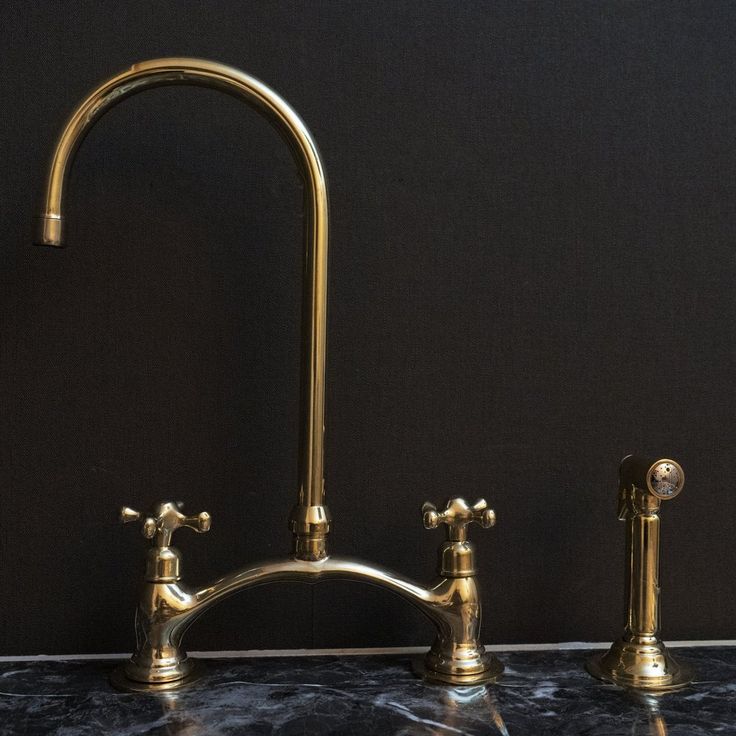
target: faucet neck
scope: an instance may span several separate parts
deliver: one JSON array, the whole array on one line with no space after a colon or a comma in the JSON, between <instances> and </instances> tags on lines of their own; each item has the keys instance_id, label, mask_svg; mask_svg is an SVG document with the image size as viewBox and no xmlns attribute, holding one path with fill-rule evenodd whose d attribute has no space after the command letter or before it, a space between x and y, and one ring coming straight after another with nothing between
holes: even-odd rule
<instances>
[{"instance_id":1,"label":"faucet neck","mask_svg":"<svg viewBox=\"0 0 736 736\"><path fill-rule=\"evenodd\" d=\"M178 582L180 578L181 554L175 547L167 546L161 547L153 546L148 549L146 565L145 581L151 583L167 583Z\"/></svg>"},{"instance_id":2,"label":"faucet neck","mask_svg":"<svg viewBox=\"0 0 736 736\"><path fill-rule=\"evenodd\" d=\"M442 543L439 550L439 557L438 572L440 576L453 578L460 577L471 577L476 575L474 556L474 547L472 542L466 540L460 541L451 541L449 540Z\"/></svg>"}]
</instances>

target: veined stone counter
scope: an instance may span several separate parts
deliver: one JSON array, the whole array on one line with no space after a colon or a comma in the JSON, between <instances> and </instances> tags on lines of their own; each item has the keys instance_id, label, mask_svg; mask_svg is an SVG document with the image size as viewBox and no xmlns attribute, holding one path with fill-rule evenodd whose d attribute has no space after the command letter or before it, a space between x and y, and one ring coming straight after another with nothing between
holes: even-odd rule
<instances>
[{"instance_id":1,"label":"veined stone counter","mask_svg":"<svg viewBox=\"0 0 736 736\"><path fill-rule=\"evenodd\" d=\"M698 647L678 650L681 658L690 660L696 669L696 683L675 694L646 697L595 681L582 669L589 652L579 650L498 652L507 669L499 683L490 686L456 687L428 684L412 675L410 654L343 656L290 656L207 659L204 678L175 694L149 695L118 693L108 683L108 675L121 661L90 660L0 662L0 734L119 735L205 736L260 734L388 736L509 734L513 736L584 736L697 736L708 734L736 734L736 647Z\"/></svg>"}]
</instances>

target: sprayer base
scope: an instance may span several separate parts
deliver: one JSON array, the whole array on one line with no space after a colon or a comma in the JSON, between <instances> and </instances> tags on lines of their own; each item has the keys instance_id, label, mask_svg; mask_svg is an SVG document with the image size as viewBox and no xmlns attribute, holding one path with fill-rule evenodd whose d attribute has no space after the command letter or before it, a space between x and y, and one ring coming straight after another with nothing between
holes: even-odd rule
<instances>
[{"instance_id":1,"label":"sprayer base","mask_svg":"<svg viewBox=\"0 0 736 736\"><path fill-rule=\"evenodd\" d=\"M656 639L645 642L627 641L620 639L614 643L609 651L601 655L595 655L586 662L586 670L595 678L626 688L641 690L664 692L681 689L692 682L694 673L690 664L678 662L667 650L663 642Z\"/></svg>"}]
</instances>

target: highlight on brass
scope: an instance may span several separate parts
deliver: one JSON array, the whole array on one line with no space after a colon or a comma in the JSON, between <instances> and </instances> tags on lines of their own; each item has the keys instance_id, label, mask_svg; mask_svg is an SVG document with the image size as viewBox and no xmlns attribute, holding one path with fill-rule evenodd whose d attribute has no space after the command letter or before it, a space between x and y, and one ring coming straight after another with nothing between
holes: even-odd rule
<instances>
[{"instance_id":1,"label":"highlight on brass","mask_svg":"<svg viewBox=\"0 0 736 736\"><path fill-rule=\"evenodd\" d=\"M488 528L496 519L484 500L470 506L461 498L450 499L443 511L425 505L424 520L428 527L447 525L447 540L440 547L439 576L425 588L389 570L353 559L330 556L327 542L331 518L326 506L323 465L327 286L328 202L323 163L309 130L288 103L262 82L234 68L206 60L187 58L167 58L141 62L101 84L78 105L65 125L54 150L48 174L37 242L42 245L61 246L64 242L63 195L75 152L92 126L108 110L130 96L157 86L196 85L221 90L255 107L280 131L292 152L305 182L306 199L301 368L301 421L297 501L288 518L294 539L291 554L283 559L261 561L232 572L198 591L181 584L181 554L171 545L173 534L183 527L206 533L212 521L206 512L186 517L180 504L168 501L156 503L142 521L143 536L150 540L145 578L135 619L137 647L131 659L112 678L119 688L135 691L173 690L196 678L198 668L182 648L182 638L190 624L208 608L232 593L273 581L317 582L335 578L366 582L391 590L412 603L432 621L438 633L422 667L428 679L460 685L494 681L504 667L480 645L481 604L476 582L473 546L467 539L467 527L472 521ZM120 514L123 523L141 519L140 512L125 507Z\"/></svg>"},{"instance_id":2,"label":"highlight on brass","mask_svg":"<svg viewBox=\"0 0 736 736\"><path fill-rule=\"evenodd\" d=\"M605 654L592 657L586 664L588 672L599 679L629 688L654 691L664 691L682 688L692 682L693 672L689 665L679 662L669 653L659 635L659 556L660 510L661 502L672 499L680 494L684 485L684 472L678 462L667 458L653 460L629 455L622 460L620 467L619 502L619 519L626 521L626 539L628 559L625 588L627 620L623 634Z\"/></svg>"}]
</instances>

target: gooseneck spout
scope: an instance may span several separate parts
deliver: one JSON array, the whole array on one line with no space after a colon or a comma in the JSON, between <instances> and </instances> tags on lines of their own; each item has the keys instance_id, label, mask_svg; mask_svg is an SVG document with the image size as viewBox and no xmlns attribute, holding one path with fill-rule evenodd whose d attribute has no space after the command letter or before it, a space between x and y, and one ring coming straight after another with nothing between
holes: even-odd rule
<instances>
[{"instance_id":1,"label":"gooseneck spout","mask_svg":"<svg viewBox=\"0 0 736 736\"><path fill-rule=\"evenodd\" d=\"M294 552L298 559L317 560L326 557L330 517L324 502L323 460L326 336L328 226L328 198L323 165L317 147L306 125L288 103L262 82L234 68L210 61L190 58L164 58L139 63L103 83L82 101L69 118L58 140L49 168L37 242L41 245L60 246L64 245L64 218L63 209L65 185L76 151L88 132L104 113L126 98L153 87L180 85L194 85L221 90L248 103L260 111L284 137L292 152L305 183L305 245L303 287L299 477L298 500L290 515L289 524L295 537Z\"/></svg>"}]
</instances>

